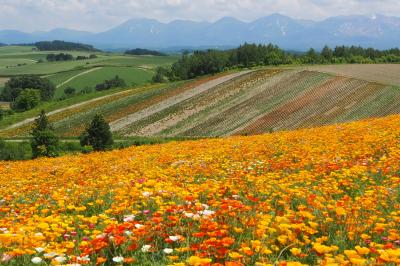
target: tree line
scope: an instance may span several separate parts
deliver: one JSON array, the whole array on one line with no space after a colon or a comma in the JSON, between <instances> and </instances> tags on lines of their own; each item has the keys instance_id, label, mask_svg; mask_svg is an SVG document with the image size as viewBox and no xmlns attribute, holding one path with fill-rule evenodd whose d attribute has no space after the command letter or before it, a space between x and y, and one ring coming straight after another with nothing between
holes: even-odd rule
<instances>
[{"instance_id":1,"label":"tree line","mask_svg":"<svg viewBox=\"0 0 400 266\"><path fill-rule=\"evenodd\" d=\"M34 46L36 46L38 50L43 51L81 51L96 52L100 51L91 45L79 43L61 41L57 40L53 41L46 41L38 42L34 43Z\"/></svg>"},{"instance_id":2,"label":"tree line","mask_svg":"<svg viewBox=\"0 0 400 266\"><path fill-rule=\"evenodd\" d=\"M287 52L275 45L270 44L266 45L247 44L247 43L237 48L223 51L217 50L196 51L191 54L185 52L180 59L169 68L159 67L153 77L153 82L158 82L191 79L202 75L218 73L230 68L264 66L290 65L297 64L342 64L347 63L351 64L358 63L364 64L369 63L400 63L400 51L398 48L387 50L379 50L372 48L365 48L354 46L338 46L332 49L326 45L320 52L312 49L304 53Z\"/></svg>"},{"instance_id":3,"label":"tree line","mask_svg":"<svg viewBox=\"0 0 400 266\"><path fill-rule=\"evenodd\" d=\"M97 58L98 57L94 54L89 55L91 56L84 56L80 55L75 58L74 57L72 54L64 53L60 53L58 54L48 54L46 58L47 61L52 62L64 61L79 60L85 60Z\"/></svg>"},{"instance_id":4,"label":"tree line","mask_svg":"<svg viewBox=\"0 0 400 266\"><path fill-rule=\"evenodd\" d=\"M166 54L156 51L152 50L137 48L135 49L133 49L125 51L125 54L130 55L145 55L162 56L166 56Z\"/></svg>"}]
</instances>

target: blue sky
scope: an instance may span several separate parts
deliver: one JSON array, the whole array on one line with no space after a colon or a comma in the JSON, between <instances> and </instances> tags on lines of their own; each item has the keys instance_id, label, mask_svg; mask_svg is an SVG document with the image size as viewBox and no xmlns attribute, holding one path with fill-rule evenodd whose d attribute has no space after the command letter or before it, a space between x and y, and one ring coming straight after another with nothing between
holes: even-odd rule
<instances>
[{"instance_id":1,"label":"blue sky","mask_svg":"<svg viewBox=\"0 0 400 266\"><path fill-rule=\"evenodd\" d=\"M331 16L357 14L371 15L375 13L392 16L400 16L400 0L394 0L0 0L0 29L14 29L28 31L48 30L59 27L98 32L111 28L131 18L140 18L144 17L157 19L161 21L166 22L176 19L187 19L199 21L213 21L225 16L231 16L243 20L252 20L273 13L279 13L297 18L321 20Z\"/></svg>"}]
</instances>

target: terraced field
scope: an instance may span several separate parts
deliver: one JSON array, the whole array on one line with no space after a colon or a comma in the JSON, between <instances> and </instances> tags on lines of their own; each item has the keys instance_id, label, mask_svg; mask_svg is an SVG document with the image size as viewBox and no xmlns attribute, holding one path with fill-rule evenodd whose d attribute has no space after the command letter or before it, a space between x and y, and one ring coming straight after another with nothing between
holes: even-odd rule
<instances>
[{"instance_id":1,"label":"terraced field","mask_svg":"<svg viewBox=\"0 0 400 266\"><path fill-rule=\"evenodd\" d=\"M314 71L298 69L281 69L277 68L222 74L193 81L132 89L124 92L86 103L54 113L50 117L58 133L64 136L77 136L82 132L85 126L96 113L102 113L111 126L112 131L118 136L183 136L192 137L261 134L265 132L305 128L400 113L400 87ZM0 131L1 136L24 136L28 134L31 120Z\"/></svg>"}]
</instances>

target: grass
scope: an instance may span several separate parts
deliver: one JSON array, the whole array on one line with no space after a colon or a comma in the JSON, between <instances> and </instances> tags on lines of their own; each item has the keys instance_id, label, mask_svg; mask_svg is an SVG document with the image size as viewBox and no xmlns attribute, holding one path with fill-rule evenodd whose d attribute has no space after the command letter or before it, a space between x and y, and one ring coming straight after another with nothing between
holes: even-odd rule
<instances>
[{"instance_id":1,"label":"grass","mask_svg":"<svg viewBox=\"0 0 400 266\"><path fill-rule=\"evenodd\" d=\"M27 65L35 64L36 62L36 61L29 59L8 58L7 58L3 59L0 59L0 71L4 69L13 69L19 67L21 67Z\"/></svg>"},{"instance_id":2,"label":"grass","mask_svg":"<svg viewBox=\"0 0 400 266\"><path fill-rule=\"evenodd\" d=\"M128 86L143 85L150 82L154 72L148 70L133 68L135 67L103 67L78 77L72 80L59 88L63 90L67 87L71 87L75 88L78 92L86 87L94 87L94 85L101 83L105 80L114 78L117 74L120 78L124 79ZM73 71L75 72L82 73L82 71Z\"/></svg>"},{"instance_id":3,"label":"grass","mask_svg":"<svg viewBox=\"0 0 400 266\"><path fill-rule=\"evenodd\" d=\"M60 72L69 71L79 69L88 69L101 66L124 66L139 67L147 69L151 69L161 65L166 65L171 64L178 58L175 56L158 57L144 56L127 56L111 54L98 54L98 58L87 60L77 60L61 62L46 62L33 64L10 68L0 68L0 76L12 76L25 74L44 75L52 74ZM10 58L5 57L0 57L0 66L9 63ZM27 57L19 55L19 57ZM11 59L15 59L12 56ZM29 58L27 59L31 60L33 59ZM7 63L2 63L3 61ZM23 58L18 59L22 60Z\"/></svg>"},{"instance_id":4,"label":"grass","mask_svg":"<svg viewBox=\"0 0 400 266\"><path fill-rule=\"evenodd\" d=\"M0 47L0 55L7 54L24 53L30 53L34 47L35 46L3 46L5 47Z\"/></svg>"},{"instance_id":5,"label":"grass","mask_svg":"<svg viewBox=\"0 0 400 266\"><path fill-rule=\"evenodd\" d=\"M98 57L94 59L65 61L63 62L50 62L46 61L46 55L53 53L68 53L74 56L88 56L94 53L77 51L33 51L31 46L9 46L5 47L0 47L0 92L5 83L10 77L15 76L28 74L37 75L47 78L57 86L58 86L55 95L56 99L64 97L64 89L69 86L74 87L78 93L87 86L93 88L98 84L102 82L106 79L111 79L117 75L124 79L128 86L143 85L150 82L154 70L157 66L170 65L178 59L178 56L166 56L162 57L148 56L135 56L112 53L95 53ZM74 78L77 75L92 70L94 71ZM38 63L39 60L44 62Z\"/></svg>"}]
</instances>

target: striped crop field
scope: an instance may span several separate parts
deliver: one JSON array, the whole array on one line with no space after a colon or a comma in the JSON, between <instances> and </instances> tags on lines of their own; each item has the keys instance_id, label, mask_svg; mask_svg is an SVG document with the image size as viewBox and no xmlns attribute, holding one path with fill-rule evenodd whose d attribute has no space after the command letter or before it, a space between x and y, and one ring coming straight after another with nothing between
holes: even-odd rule
<instances>
[{"instance_id":1,"label":"striped crop field","mask_svg":"<svg viewBox=\"0 0 400 266\"><path fill-rule=\"evenodd\" d=\"M211 137L217 136L262 134L266 132L307 128L388 115L400 113L400 87L353 77L298 68L294 69L271 69L251 70L221 74L189 81L132 89L122 94L112 95L110 97L67 109L50 116L56 130L61 136L77 136L84 130L85 126L97 112L104 115L114 133L119 136ZM24 123L20 126L1 130L0 135L11 137L28 135L32 123Z\"/></svg>"}]
</instances>

